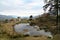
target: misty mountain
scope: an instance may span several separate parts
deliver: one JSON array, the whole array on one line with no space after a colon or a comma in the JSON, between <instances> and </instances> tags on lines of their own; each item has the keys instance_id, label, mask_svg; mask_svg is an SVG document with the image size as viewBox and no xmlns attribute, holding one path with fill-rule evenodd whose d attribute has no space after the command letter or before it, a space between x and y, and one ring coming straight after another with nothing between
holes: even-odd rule
<instances>
[{"instance_id":1,"label":"misty mountain","mask_svg":"<svg viewBox=\"0 0 60 40\"><path fill-rule=\"evenodd\" d=\"M2 21L6 19L9 19L7 20L14 18L13 16L12 16L0 15L0 22L2 19Z\"/></svg>"}]
</instances>

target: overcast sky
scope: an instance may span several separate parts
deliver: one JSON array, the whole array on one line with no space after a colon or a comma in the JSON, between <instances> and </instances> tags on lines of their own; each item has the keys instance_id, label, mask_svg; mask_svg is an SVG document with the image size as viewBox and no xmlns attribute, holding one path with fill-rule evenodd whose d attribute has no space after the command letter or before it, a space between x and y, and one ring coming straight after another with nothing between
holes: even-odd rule
<instances>
[{"instance_id":1,"label":"overcast sky","mask_svg":"<svg viewBox=\"0 0 60 40\"><path fill-rule=\"evenodd\" d=\"M39 15L43 13L43 9L44 1L42 0L0 0L0 14L5 15L9 15L22 16L28 16L33 15L34 16Z\"/></svg>"}]
</instances>

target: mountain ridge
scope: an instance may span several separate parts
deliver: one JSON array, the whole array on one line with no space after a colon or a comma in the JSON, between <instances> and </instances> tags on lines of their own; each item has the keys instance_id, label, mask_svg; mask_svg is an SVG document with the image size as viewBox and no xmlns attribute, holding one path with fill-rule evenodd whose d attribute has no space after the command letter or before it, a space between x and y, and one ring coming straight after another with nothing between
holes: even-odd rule
<instances>
[{"instance_id":1,"label":"mountain ridge","mask_svg":"<svg viewBox=\"0 0 60 40\"><path fill-rule=\"evenodd\" d=\"M5 21L3 20L9 19L7 20L14 18L13 16L12 16L0 15L0 21Z\"/></svg>"}]
</instances>

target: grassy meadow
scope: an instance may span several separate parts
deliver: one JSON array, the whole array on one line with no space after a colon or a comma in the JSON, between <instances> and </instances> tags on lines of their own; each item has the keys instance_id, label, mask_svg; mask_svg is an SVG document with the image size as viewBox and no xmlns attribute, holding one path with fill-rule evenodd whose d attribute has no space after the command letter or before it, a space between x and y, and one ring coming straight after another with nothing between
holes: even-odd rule
<instances>
[{"instance_id":1,"label":"grassy meadow","mask_svg":"<svg viewBox=\"0 0 60 40\"><path fill-rule=\"evenodd\" d=\"M60 34L56 34L54 35L53 39L48 38L44 36L40 36L40 37L31 37L31 36L25 36L23 34L19 34L15 32L15 30L14 30L14 25L16 25L16 24L20 24L20 21L10 21L10 22L7 22L7 20L5 20L5 22L0 22L0 40L60 40ZM45 24L47 24L48 26L51 25L52 21L50 21L48 20L46 21L46 19L44 19L44 20L42 19L42 20L40 20L40 18L38 18L38 20L35 20L33 22L36 23L36 25L42 26L38 24L41 24L43 22L43 24L45 23ZM21 23L27 23L28 21L25 20L21 21ZM44 22L45 20L46 22ZM53 32L55 32L54 30ZM45 17L42 17L45 18ZM46 22L48 22L46 23ZM52 18L52 17L51 18ZM48 18L47 18L48 19ZM42 20L43 20L43 21ZM41 21L42 21L42 22ZM38 22L38 23L37 23ZM40 23L39 22L40 22ZM55 23L55 22L54 22ZM49 24L49 25L48 25ZM54 25L54 24L53 24ZM53 29L53 28L52 28Z\"/></svg>"}]
</instances>

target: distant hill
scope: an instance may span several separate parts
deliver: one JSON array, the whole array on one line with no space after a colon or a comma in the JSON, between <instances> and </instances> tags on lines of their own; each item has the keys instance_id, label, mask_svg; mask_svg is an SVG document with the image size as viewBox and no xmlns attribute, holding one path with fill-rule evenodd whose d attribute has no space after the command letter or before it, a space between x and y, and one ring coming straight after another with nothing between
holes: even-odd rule
<instances>
[{"instance_id":1,"label":"distant hill","mask_svg":"<svg viewBox=\"0 0 60 40\"><path fill-rule=\"evenodd\" d=\"M0 21L4 21L5 19L9 19L7 20L14 18L13 16L12 16L0 15Z\"/></svg>"}]
</instances>

